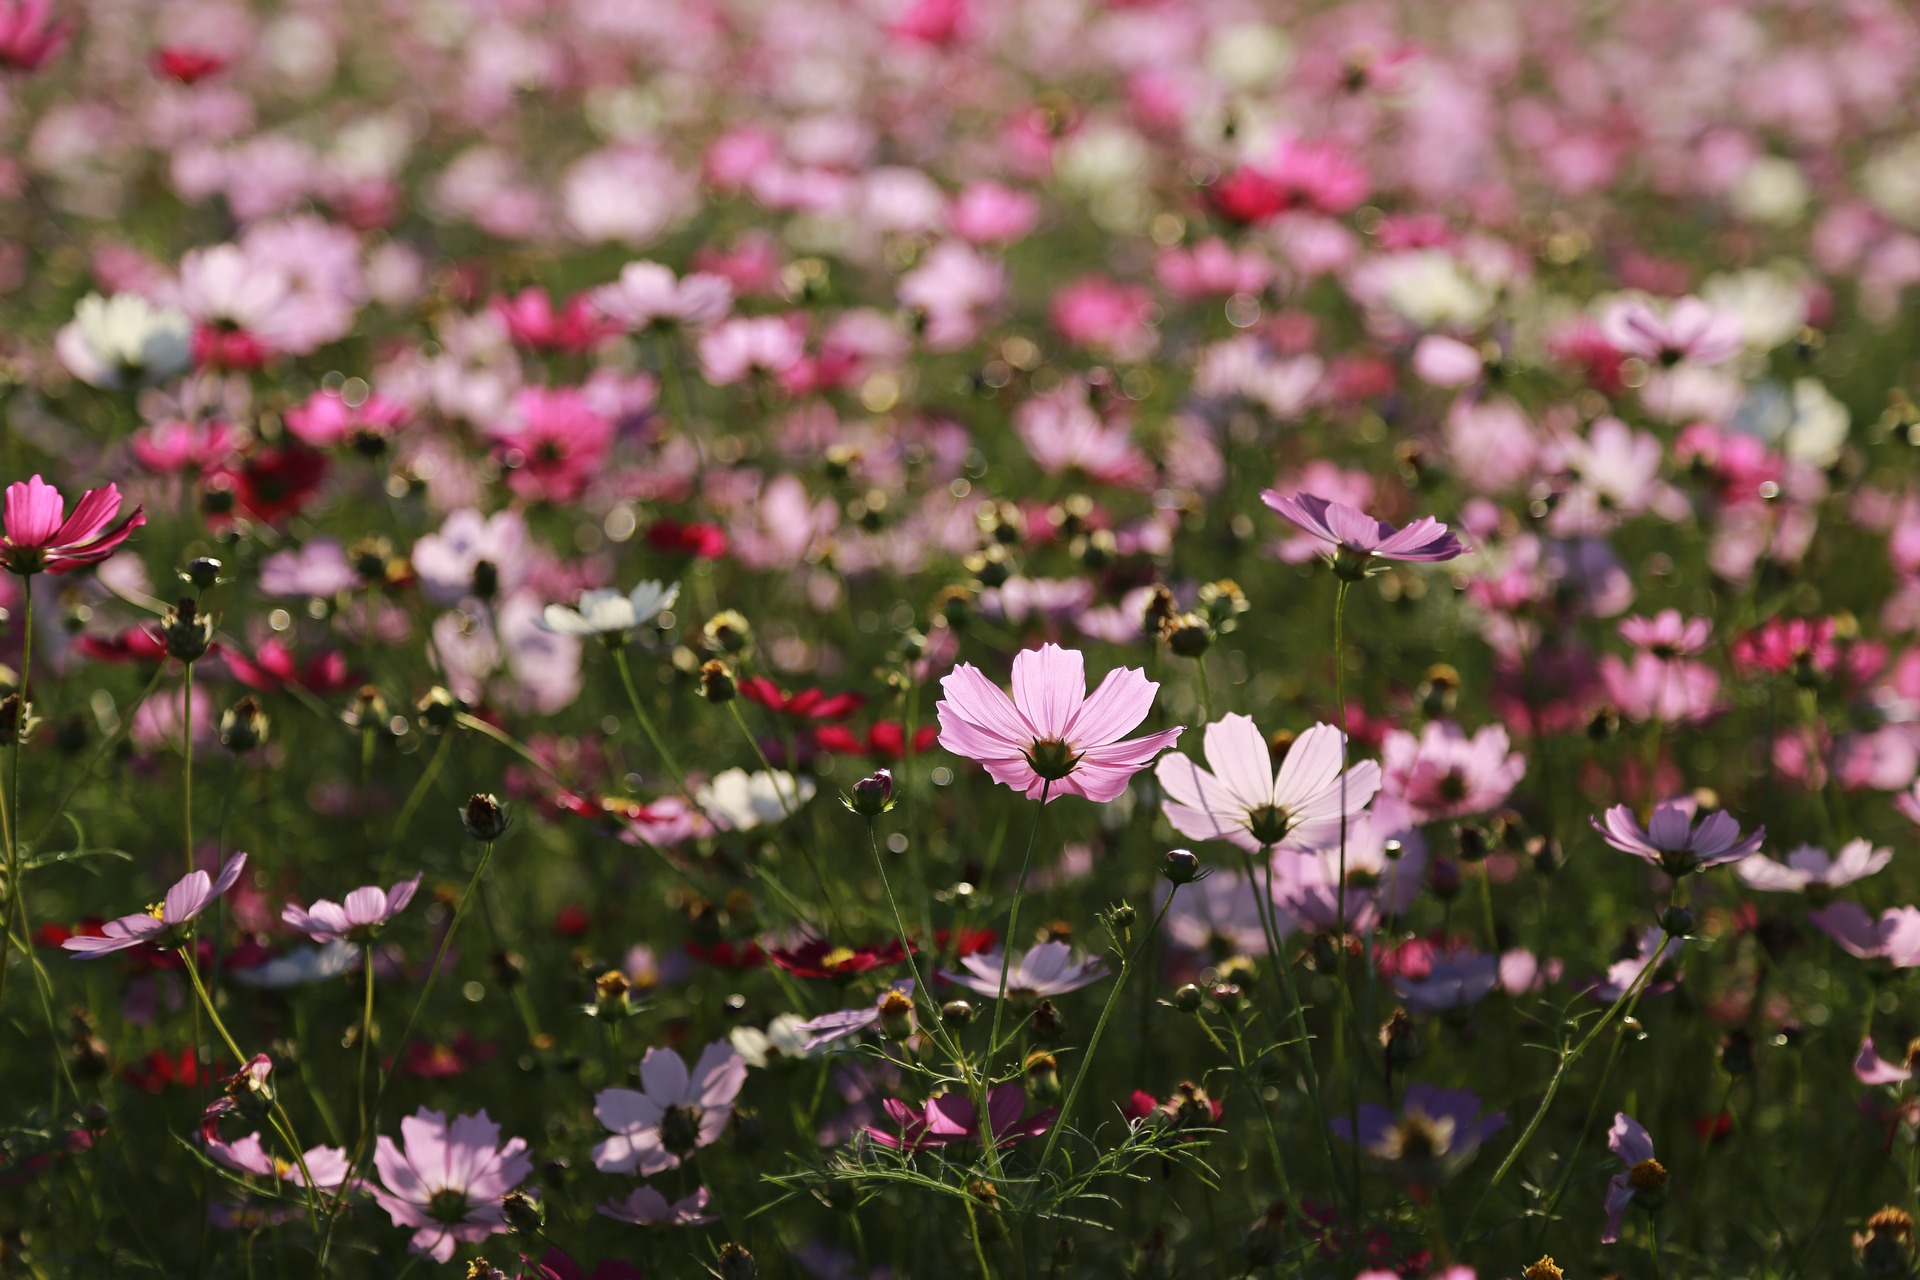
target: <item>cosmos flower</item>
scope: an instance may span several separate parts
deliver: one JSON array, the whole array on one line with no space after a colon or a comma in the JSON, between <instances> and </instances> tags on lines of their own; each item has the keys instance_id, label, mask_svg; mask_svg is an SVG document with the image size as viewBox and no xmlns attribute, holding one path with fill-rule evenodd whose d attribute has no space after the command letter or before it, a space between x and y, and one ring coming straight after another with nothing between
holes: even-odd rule
<instances>
[{"instance_id":1,"label":"cosmos flower","mask_svg":"<svg viewBox=\"0 0 1920 1280\"><path fill-rule=\"evenodd\" d=\"M1527 769L1524 755L1509 751L1509 736L1502 725L1484 726L1470 737L1451 721L1430 721L1418 737L1399 729L1387 733L1381 747L1384 793L1407 803L1419 822L1465 817L1493 810L1503 804Z\"/></svg>"},{"instance_id":2,"label":"cosmos flower","mask_svg":"<svg viewBox=\"0 0 1920 1280\"><path fill-rule=\"evenodd\" d=\"M1272 774L1267 740L1249 716L1230 714L1206 728L1203 747L1211 771L1202 769L1188 757L1171 752L1160 759L1154 772L1165 794L1163 805L1174 829L1195 840L1224 839L1250 852L1291 841L1311 848L1337 838L1343 818L1350 819L1366 808L1380 788L1380 766L1367 760L1345 770L1344 736L1332 725L1317 724L1302 733L1289 749L1277 772Z\"/></svg>"},{"instance_id":3,"label":"cosmos flower","mask_svg":"<svg viewBox=\"0 0 1920 1280\"><path fill-rule=\"evenodd\" d=\"M1636 856L1675 877L1744 859L1757 850L1766 837L1764 826L1743 835L1735 818L1718 810L1695 823L1697 808L1691 801L1669 801L1658 804L1644 829L1627 805L1615 805L1600 819L1590 819L1591 824L1612 847Z\"/></svg>"},{"instance_id":4,"label":"cosmos flower","mask_svg":"<svg viewBox=\"0 0 1920 1280\"><path fill-rule=\"evenodd\" d=\"M593 1162L603 1172L650 1175L678 1166L686 1155L719 1139L733 1113L733 1103L746 1079L747 1063L729 1043L720 1041L707 1045L691 1073L675 1051L661 1047L650 1048L640 1062L641 1091L621 1088L605 1089L595 1097L595 1115L614 1135L593 1147Z\"/></svg>"},{"instance_id":5,"label":"cosmos flower","mask_svg":"<svg viewBox=\"0 0 1920 1280\"><path fill-rule=\"evenodd\" d=\"M869 1005L828 1013L801 1023L797 1029L804 1038L801 1043L802 1051L809 1052L848 1039L872 1028L885 1026L892 1035L911 1031L914 1017L914 981L910 978L899 980L886 989Z\"/></svg>"},{"instance_id":6,"label":"cosmos flower","mask_svg":"<svg viewBox=\"0 0 1920 1280\"><path fill-rule=\"evenodd\" d=\"M305 909L290 904L282 913L282 920L291 927L304 933L315 942L326 943L341 939L365 943L409 905L417 890L422 876L416 874L412 879L395 883L388 891L375 886L362 886L347 894L342 904L320 899Z\"/></svg>"},{"instance_id":7,"label":"cosmos flower","mask_svg":"<svg viewBox=\"0 0 1920 1280\"><path fill-rule=\"evenodd\" d=\"M542 630L578 638L618 639L653 621L674 604L678 597L679 585L650 580L640 583L629 593L608 589L589 590L581 596L577 607L549 604L537 623Z\"/></svg>"},{"instance_id":8,"label":"cosmos flower","mask_svg":"<svg viewBox=\"0 0 1920 1280\"><path fill-rule=\"evenodd\" d=\"M1049 997L1079 989L1106 975L1106 964L1097 957L1084 957L1076 961L1069 943L1054 941L1035 945L1005 972L1007 996ZM941 971L943 978L986 996L997 997L1000 993L1003 956L998 953L968 956L961 961L966 972Z\"/></svg>"},{"instance_id":9,"label":"cosmos flower","mask_svg":"<svg viewBox=\"0 0 1920 1280\"><path fill-rule=\"evenodd\" d=\"M1854 1074L1860 1083L1871 1086L1893 1084L1904 1084L1913 1078L1916 1065L1920 1063L1920 1040L1909 1042L1902 1063L1897 1065L1879 1057L1872 1037L1863 1040L1853 1064Z\"/></svg>"},{"instance_id":10,"label":"cosmos flower","mask_svg":"<svg viewBox=\"0 0 1920 1280\"><path fill-rule=\"evenodd\" d=\"M1851 901L1838 901L1809 913L1808 919L1850 954L1860 959L1885 961L1895 969L1920 967L1920 909L1905 907L1888 908L1876 919L1863 907Z\"/></svg>"},{"instance_id":11,"label":"cosmos flower","mask_svg":"<svg viewBox=\"0 0 1920 1280\"><path fill-rule=\"evenodd\" d=\"M979 1141L981 1125L973 1101L961 1093L947 1093L931 1099L918 1109L892 1098L881 1103L893 1123L892 1128L868 1124L864 1132L877 1144L896 1150L912 1150ZM1016 1080L994 1085L987 1094L987 1130L1001 1147L1045 1133L1059 1113L1051 1107L1022 1120L1027 1098L1025 1087Z\"/></svg>"},{"instance_id":12,"label":"cosmos flower","mask_svg":"<svg viewBox=\"0 0 1920 1280\"><path fill-rule=\"evenodd\" d=\"M710 1198L706 1187L696 1188L694 1192L670 1204L663 1194L650 1185L642 1185L622 1200L609 1200L599 1207L599 1213L617 1220L643 1226L662 1225L695 1226L714 1222L718 1218L706 1212Z\"/></svg>"},{"instance_id":13,"label":"cosmos flower","mask_svg":"<svg viewBox=\"0 0 1920 1280\"><path fill-rule=\"evenodd\" d=\"M1608 1147L1627 1167L1625 1171L1609 1179L1605 1202L1606 1220L1600 1243L1618 1242L1627 1206L1638 1198L1651 1213L1665 1202L1669 1177L1666 1169L1656 1158L1651 1137L1642 1125L1624 1112L1619 1112L1608 1134Z\"/></svg>"},{"instance_id":14,"label":"cosmos flower","mask_svg":"<svg viewBox=\"0 0 1920 1280\"><path fill-rule=\"evenodd\" d=\"M1397 1114L1383 1106L1366 1102L1358 1108L1357 1126L1349 1117L1336 1117L1328 1123L1336 1137L1358 1145L1404 1176L1416 1181L1428 1181L1456 1173L1469 1162L1485 1140L1505 1125L1504 1113L1481 1114L1481 1100L1469 1090L1446 1090L1420 1082L1408 1086Z\"/></svg>"},{"instance_id":15,"label":"cosmos flower","mask_svg":"<svg viewBox=\"0 0 1920 1280\"><path fill-rule=\"evenodd\" d=\"M777 967L802 978L843 979L881 967L899 964L906 958L906 952L898 938L881 945L853 948L814 938L792 948L774 948L767 953Z\"/></svg>"},{"instance_id":16,"label":"cosmos flower","mask_svg":"<svg viewBox=\"0 0 1920 1280\"><path fill-rule=\"evenodd\" d=\"M1837 855L1831 856L1823 849L1808 845L1798 846L1788 854L1785 864L1760 856L1745 858L1736 867L1736 874L1752 888L1763 891L1804 894L1817 905L1824 905L1836 889L1874 874L1886 867L1892 858L1892 850L1883 847L1877 848L1868 839L1856 839L1843 846Z\"/></svg>"},{"instance_id":17,"label":"cosmos flower","mask_svg":"<svg viewBox=\"0 0 1920 1280\"><path fill-rule=\"evenodd\" d=\"M222 866L216 879L201 870L193 871L168 890L163 901L141 912L107 922L100 936L77 936L66 939L61 946L85 960L151 943L165 948L181 945L192 936L193 921L237 883L248 859L246 853L237 853Z\"/></svg>"},{"instance_id":18,"label":"cosmos flower","mask_svg":"<svg viewBox=\"0 0 1920 1280\"><path fill-rule=\"evenodd\" d=\"M944 749L980 762L994 780L1034 798L1079 795L1098 802L1111 801L1124 792L1132 775L1177 740L1183 729L1177 727L1130 740L1121 737L1146 718L1158 687L1135 668L1115 668L1090 696L1085 691L1084 659L1080 652L1049 644L1014 657L1011 698L970 664L960 664L941 681L945 697L936 706Z\"/></svg>"},{"instance_id":19,"label":"cosmos flower","mask_svg":"<svg viewBox=\"0 0 1920 1280\"><path fill-rule=\"evenodd\" d=\"M69 373L90 385L113 390L150 382L162 382L191 367L193 359L191 320L174 308L157 305L139 294L127 292L106 298L90 293L77 304L74 319L55 336L55 351Z\"/></svg>"},{"instance_id":20,"label":"cosmos flower","mask_svg":"<svg viewBox=\"0 0 1920 1280\"><path fill-rule=\"evenodd\" d=\"M375 1202L389 1214L395 1226L415 1229L410 1248L443 1263L450 1260L458 1243L476 1243L508 1229L501 1200L525 1180L533 1168L525 1139L514 1138L501 1145L500 1130L483 1109L476 1115L459 1115L450 1124L445 1114L424 1109L401 1121L401 1145L381 1134L373 1159L381 1184L370 1189Z\"/></svg>"},{"instance_id":21,"label":"cosmos flower","mask_svg":"<svg viewBox=\"0 0 1920 1280\"><path fill-rule=\"evenodd\" d=\"M26 481L7 486L4 509L4 537L0 537L0 565L21 576L43 572L61 574L106 560L136 529L147 523L143 508L137 508L117 524L113 522L121 507L121 495L116 485L86 491L69 516L61 493L36 474Z\"/></svg>"},{"instance_id":22,"label":"cosmos flower","mask_svg":"<svg viewBox=\"0 0 1920 1280\"><path fill-rule=\"evenodd\" d=\"M1306 493L1283 495L1275 490L1265 490L1260 497L1266 505L1320 544L1321 552L1345 578L1363 578L1374 559L1416 562L1438 562L1452 560L1468 550L1441 522L1426 516L1398 529L1355 508Z\"/></svg>"},{"instance_id":23,"label":"cosmos flower","mask_svg":"<svg viewBox=\"0 0 1920 1280\"><path fill-rule=\"evenodd\" d=\"M696 792L696 798L702 811L717 824L731 830L745 831L778 822L806 805L817 793L817 783L812 777L798 777L783 770L748 772L738 767L716 775Z\"/></svg>"}]
</instances>

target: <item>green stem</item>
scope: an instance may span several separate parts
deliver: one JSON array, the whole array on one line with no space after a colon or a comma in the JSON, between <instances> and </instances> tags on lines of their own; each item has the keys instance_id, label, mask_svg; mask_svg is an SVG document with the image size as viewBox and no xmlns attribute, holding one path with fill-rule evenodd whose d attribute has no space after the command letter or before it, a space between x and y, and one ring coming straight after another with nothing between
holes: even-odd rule
<instances>
[{"instance_id":1,"label":"green stem","mask_svg":"<svg viewBox=\"0 0 1920 1280\"><path fill-rule=\"evenodd\" d=\"M4 745L12 751L11 800L0 812L5 842L8 898L4 929L0 934L0 1017L4 1014L12 938L17 927L21 928L25 943L23 953L31 956L30 923L23 923L24 899L24 876L17 834L23 816L20 811L20 777L22 769L23 741L29 712L28 683L31 668L33 595L31 575L23 578L25 603L22 671L20 675L17 707L19 723L11 742Z\"/></svg>"},{"instance_id":2,"label":"green stem","mask_svg":"<svg viewBox=\"0 0 1920 1280\"><path fill-rule=\"evenodd\" d=\"M702 808L690 789L683 773L645 710L633 679L624 647L620 645L609 645L635 717L661 762L692 809L697 812Z\"/></svg>"},{"instance_id":3,"label":"green stem","mask_svg":"<svg viewBox=\"0 0 1920 1280\"><path fill-rule=\"evenodd\" d=\"M375 977L371 942L364 942L362 946L362 961L364 976L363 1014L360 1032L361 1039L359 1061L356 1077L356 1093L360 1135L363 1141L368 1129L368 1115L366 1086L373 1024Z\"/></svg>"},{"instance_id":4,"label":"green stem","mask_svg":"<svg viewBox=\"0 0 1920 1280\"><path fill-rule=\"evenodd\" d=\"M1043 787L1009 912L1008 930L1002 946L1003 957L994 1017L989 1044L997 1047L1000 1042L1000 1032L1013 951L1017 935L1017 920L1051 786L1051 779L1045 779Z\"/></svg>"}]
</instances>

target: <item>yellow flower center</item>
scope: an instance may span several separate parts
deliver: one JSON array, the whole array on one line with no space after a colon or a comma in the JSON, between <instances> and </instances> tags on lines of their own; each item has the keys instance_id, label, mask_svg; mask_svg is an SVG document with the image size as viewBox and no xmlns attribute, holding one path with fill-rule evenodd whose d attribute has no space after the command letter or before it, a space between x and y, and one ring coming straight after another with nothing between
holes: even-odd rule
<instances>
[{"instance_id":1,"label":"yellow flower center","mask_svg":"<svg viewBox=\"0 0 1920 1280\"><path fill-rule=\"evenodd\" d=\"M1656 1160L1651 1158L1637 1163L1630 1170L1628 1176L1629 1183L1635 1191L1651 1191L1663 1187L1668 1181L1668 1171Z\"/></svg>"}]
</instances>

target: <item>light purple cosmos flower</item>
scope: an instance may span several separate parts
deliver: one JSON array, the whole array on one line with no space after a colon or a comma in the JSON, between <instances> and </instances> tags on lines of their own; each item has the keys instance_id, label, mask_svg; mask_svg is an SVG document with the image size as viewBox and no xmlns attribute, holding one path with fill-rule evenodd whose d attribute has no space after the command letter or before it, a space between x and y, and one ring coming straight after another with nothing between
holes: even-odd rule
<instances>
[{"instance_id":1,"label":"light purple cosmos flower","mask_svg":"<svg viewBox=\"0 0 1920 1280\"><path fill-rule=\"evenodd\" d=\"M801 1023L794 1029L802 1038L800 1045L801 1051L809 1053L817 1049L857 1035L869 1029L885 1024L904 1033L912 1027L914 982L911 978L898 981L881 993L871 1005L829 1013Z\"/></svg>"},{"instance_id":2,"label":"light purple cosmos flower","mask_svg":"<svg viewBox=\"0 0 1920 1280\"><path fill-rule=\"evenodd\" d=\"M1707 365L1723 363L1739 353L1745 344L1739 317L1719 310L1698 297L1686 296L1674 300L1662 312L1646 300L1625 297L1613 303L1600 318L1600 330L1608 342L1623 354L1636 356L1653 363L1670 366L1684 360Z\"/></svg>"},{"instance_id":3,"label":"light purple cosmos flower","mask_svg":"<svg viewBox=\"0 0 1920 1280\"><path fill-rule=\"evenodd\" d=\"M882 1106L895 1125L891 1130L873 1124L863 1130L877 1144L896 1150L910 1150L978 1141L981 1127L973 1100L960 1093L949 1093L930 1099L922 1109L893 1099L884 1100ZM1048 1108L1022 1120L1027 1100L1025 1087L1015 1080L992 1086L987 1095L987 1127L999 1147L1045 1133L1057 1115L1057 1109Z\"/></svg>"},{"instance_id":4,"label":"light purple cosmos flower","mask_svg":"<svg viewBox=\"0 0 1920 1280\"><path fill-rule=\"evenodd\" d=\"M1348 1117L1337 1117L1328 1123L1334 1135L1359 1146L1419 1182L1453 1174L1470 1161L1482 1143L1505 1125L1504 1112L1481 1114L1481 1100L1470 1090L1445 1090L1421 1082L1408 1086L1398 1114L1377 1104L1362 1104L1358 1110L1358 1128Z\"/></svg>"},{"instance_id":5,"label":"light purple cosmos flower","mask_svg":"<svg viewBox=\"0 0 1920 1280\"><path fill-rule=\"evenodd\" d=\"M1913 1078L1916 1065L1920 1065L1920 1039L1908 1044L1902 1064L1896 1065L1879 1057L1873 1040L1870 1036L1863 1040L1853 1064L1854 1075L1862 1084L1871 1085L1903 1084Z\"/></svg>"},{"instance_id":6,"label":"light purple cosmos flower","mask_svg":"<svg viewBox=\"0 0 1920 1280\"><path fill-rule=\"evenodd\" d=\"M277 598L330 597L359 586L360 578L350 562L343 545L334 539L318 538L299 549L277 552L261 562L257 586L262 595Z\"/></svg>"},{"instance_id":7,"label":"light purple cosmos flower","mask_svg":"<svg viewBox=\"0 0 1920 1280\"><path fill-rule=\"evenodd\" d=\"M1809 913L1808 919L1854 957L1871 960L1886 960L1894 969L1920 967L1920 910L1910 906L1887 909L1876 919L1857 903L1842 900Z\"/></svg>"},{"instance_id":8,"label":"light purple cosmos flower","mask_svg":"<svg viewBox=\"0 0 1920 1280\"><path fill-rule=\"evenodd\" d=\"M298 1187L306 1185L301 1163L269 1155L259 1134L253 1132L229 1144L209 1128L202 1136L208 1155L216 1162L240 1172L281 1180ZM304 1152L302 1159L317 1188L328 1191L339 1189L351 1173L351 1163L342 1149L328 1146L317 1146Z\"/></svg>"},{"instance_id":9,"label":"light purple cosmos flower","mask_svg":"<svg viewBox=\"0 0 1920 1280\"><path fill-rule=\"evenodd\" d=\"M1587 994L1593 999L1610 1004L1618 1000L1638 982L1642 974L1651 967L1654 971L1642 989L1642 995L1653 996L1672 990L1679 980L1677 972L1662 979L1659 967L1677 962L1684 949L1683 940L1669 935L1659 926L1648 926L1634 941L1634 953L1611 964L1604 975L1587 988Z\"/></svg>"},{"instance_id":10,"label":"light purple cosmos flower","mask_svg":"<svg viewBox=\"0 0 1920 1280\"><path fill-rule=\"evenodd\" d=\"M514 1138L501 1145L500 1130L484 1110L476 1115L461 1115L449 1123L444 1113L422 1110L401 1122L402 1146L381 1135L373 1159L382 1185L371 1188L371 1195L397 1226L416 1229L409 1248L443 1263L450 1259L458 1243L476 1243L507 1229L501 1200L532 1172L525 1139Z\"/></svg>"},{"instance_id":11,"label":"light purple cosmos flower","mask_svg":"<svg viewBox=\"0 0 1920 1280\"><path fill-rule=\"evenodd\" d=\"M1675 878L1746 858L1760 847L1766 835L1763 826L1743 835L1735 818L1719 810L1694 823L1698 807L1689 799L1659 803L1644 829L1627 805L1615 805L1602 818L1589 820L1610 846L1640 858Z\"/></svg>"},{"instance_id":12,"label":"light purple cosmos flower","mask_svg":"<svg viewBox=\"0 0 1920 1280\"><path fill-rule=\"evenodd\" d=\"M364 886L351 891L341 904L321 899L305 909L290 905L282 912L282 921L320 944L342 939L363 943L371 940L380 929L409 905L421 881L418 873L412 879L395 883L388 891L375 886Z\"/></svg>"},{"instance_id":13,"label":"light purple cosmos flower","mask_svg":"<svg viewBox=\"0 0 1920 1280\"><path fill-rule=\"evenodd\" d=\"M1501 982L1501 957L1493 954L1483 954L1468 948L1442 950L1433 956L1428 972L1423 977L1397 976L1390 982L1396 996L1412 1013L1430 1015L1466 1007L1483 999Z\"/></svg>"},{"instance_id":14,"label":"light purple cosmos flower","mask_svg":"<svg viewBox=\"0 0 1920 1280\"><path fill-rule=\"evenodd\" d=\"M1132 775L1177 740L1183 730L1178 727L1129 740L1122 737L1145 719L1159 686L1134 668L1115 668L1090 695L1086 694L1083 654L1048 644L1018 654L1013 661L1011 698L970 664L960 664L941 681L945 697L937 705L942 748L980 762L994 780L1035 798L1079 795L1097 802L1112 801L1124 792Z\"/></svg>"},{"instance_id":15,"label":"light purple cosmos flower","mask_svg":"<svg viewBox=\"0 0 1920 1280\"><path fill-rule=\"evenodd\" d=\"M217 878L210 878L205 871L195 870L170 888L162 902L142 912L107 922L100 937L76 936L63 941L63 948L76 953L80 959L92 958L150 943L161 946L178 946L191 937L191 922L236 884L248 858L245 853L236 853L220 870Z\"/></svg>"},{"instance_id":16,"label":"light purple cosmos flower","mask_svg":"<svg viewBox=\"0 0 1920 1280\"><path fill-rule=\"evenodd\" d=\"M1223 958L1227 956L1256 956L1266 954L1268 946L1260 915L1259 888L1244 872L1215 873L1182 888L1167 911L1165 927L1175 943L1190 950ZM1157 891L1156 904L1164 903L1174 886L1164 885ZM1291 922L1283 913L1278 920L1282 929L1290 928Z\"/></svg>"},{"instance_id":17,"label":"light purple cosmos flower","mask_svg":"<svg viewBox=\"0 0 1920 1280\"><path fill-rule=\"evenodd\" d=\"M1332 725L1316 724L1300 735L1274 773L1266 739L1249 716L1231 714L1206 727L1203 746L1211 772L1185 756L1171 753L1160 758L1154 772L1167 796L1163 802L1169 821L1179 833L1196 840L1222 839L1251 852L1288 841L1313 847L1338 836L1344 818L1350 820L1364 809L1380 788L1381 773L1378 764L1365 760L1344 771L1344 736Z\"/></svg>"},{"instance_id":18,"label":"light purple cosmos flower","mask_svg":"<svg viewBox=\"0 0 1920 1280\"><path fill-rule=\"evenodd\" d=\"M1646 1129L1625 1112L1617 1113L1608 1138L1609 1149L1628 1167L1625 1172L1614 1175L1609 1181L1605 1203L1606 1225L1601 1238L1602 1243L1618 1242L1626 1208L1638 1197L1650 1213L1664 1204L1667 1192L1668 1172L1655 1157L1654 1146Z\"/></svg>"},{"instance_id":19,"label":"light purple cosmos flower","mask_svg":"<svg viewBox=\"0 0 1920 1280\"><path fill-rule=\"evenodd\" d=\"M622 1200L609 1200L598 1208L601 1214L621 1221L639 1225L702 1225L718 1220L707 1212L710 1197L706 1188L701 1187L682 1199L669 1203L664 1195L650 1185L642 1185Z\"/></svg>"},{"instance_id":20,"label":"light purple cosmos flower","mask_svg":"<svg viewBox=\"0 0 1920 1280\"><path fill-rule=\"evenodd\" d=\"M1837 856L1831 856L1823 849L1807 845L1800 846L1789 852L1785 865L1764 857L1750 857L1736 866L1736 872L1747 885L1760 891L1804 894L1818 905L1825 905L1835 889L1877 873L1889 864L1893 852L1887 848L1877 848L1867 839L1856 839L1843 846Z\"/></svg>"},{"instance_id":21,"label":"light purple cosmos flower","mask_svg":"<svg viewBox=\"0 0 1920 1280\"><path fill-rule=\"evenodd\" d=\"M1105 963L1097 957L1085 957L1075 961L1070 944L1058 940L1035 945L1006 971L1006 992L1008 996L1050 997L1073 991L1096 981L1108 972ZM1004 955L996 952L963 957L961 963L967 972L942 971L943 978L986 996L997 997L1000 993Z\"/></svg>"},{"instance_id":22,"label":"light purple cosmos flower","mask_svg":"<svg viewBox=\"0 0 1920 1280\"><path fill-rule=\"evenodd\" d=\"M1525 756L1509 750L1510 740L1505 727L1489 724L1468 737L1459 725L1449 721L1430 721L1418 737L1400 729L1389 732L1382 741L1383 792L1408 804L1418 822L1470 816L1492 810L1504 803L1526 770Z\"/></svg>"},{"instance_id":23,"label":"light purple cosmos flower","mask_svg":"<svg viewBox=\"0 0 1920 1280\"><path fill-rule=\"evenodd\" d=\"M615 1135L593 1147L594 1165L602 1171L650 1175L678 1166L686 1155L717 1140L726 1127L748 1070L746 1060L726 1041L718 1041L707 1045L691 1074L677 1052L663 1047L650 1048L640 1063L641 1091L619 1088L603 1090L595 1099L595 1116Z\"/></svg>"},{"instance_id":24,"label":"light purple cosmos flower","mask_svg":"<svg viewBox=\"0 0 1920 1280\"><path fill-rule=\"evenodd\" d=\"M1469 550L1439 520L1424 516L1399 529L1350 506L1306 493L1283 495L1275 490L1265 490L1260 497L1267 506L1321 544L1321 552L1344 578L1357 579L1364 576L1372 560L1379 559L1418 562L1440 562L1454 559Z\"/></svg>"}]
</instances>

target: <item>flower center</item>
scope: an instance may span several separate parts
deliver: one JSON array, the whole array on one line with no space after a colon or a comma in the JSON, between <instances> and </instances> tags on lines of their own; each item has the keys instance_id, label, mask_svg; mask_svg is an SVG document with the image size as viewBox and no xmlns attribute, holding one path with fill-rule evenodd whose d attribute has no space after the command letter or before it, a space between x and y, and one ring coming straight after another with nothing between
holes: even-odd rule
<instances>
[{"instance_id":1,"label":"flower center","mask_svg":"<svg viewBox=\"0 0 1920 1280\"><path fill-rule=\"evenodd\" d=\"M1442 798L1456 803L1466 798L1467 792L1466 782L1459 769L1451 769L1439 781L1437 789Z\"/></svg>"},{"instance_id":2,"label":"flower center","mask_svg":"<svg viewBox=\"0 0 1920 1280\"><path fill-rule=\"evenodd\" d=\"M883 1018L902 1018L911 1014L913 1009L913 1002L911 997L896 989L889 989L879 1000L879 1012Z\"/></svg>"},{"instance_id":3,"label":"flower center","mask_svg":"<svg viewBox=\"0 0 1920 1280\"><path fill-rule=\"evenodd\" d=\"M1036 773L1044 780L1052 781L1066 778L1073 770L1080 758L1065 741L1058 739L1043 739L1035 741L1026 753L1027 760Z\"/></svg>"},{"instance_id":4,"label":"flower center","mask_svg":"<svg viewBox=\"0 0 1920 1280\"><path fill-rule=\"evenodd\" d=\"M1455 1125L1450 1118L1433 1118L1419 1112L1410 1112L1387 1135L1384 1154L1393 1159L1418 1160L1443 1155L1451 1148Z\"/></svg>"},{"instance_id":5,"label":"flower center","mask_svg":"<svg viewBox=\"0 0 1920 1280\"><path fill-rule=\"evenodd\" d=\"M843 968L855 961L857 953L849 948L843 946L831 949L821 958L821 968L831 972Z\"/></svg>"},{"instance_id":6,"label":"flower center","mask_svg":"<svg viewBox=\"0 0 1920 1280\"><path fill-rule=\"evenodd\" d=\"M428 1214L438 1222L448 1225L459 1224L466 1219L470 1202L465 1192L455 1188L442 1188L431 1195L427 1207Z\"/></svg>"},{"instance_id":7,"label":"flower center","mask_svg":"<svg viewBox=\"0 0 1920 1280\"><path fill-rule=\"evenodd\" d=\"M165 921L164 902L157 902L148 905L145 909L145 913L154 920Z\"/></svg>"},{"instance_id":8,"label":"flower center","mask_svg":"<svg viewBox=\"0 0 1920 1280\"><path fill-rule=\"evenodd\" d=\"M1264 845L1278 844L1283 840L1292 825L1290 815L1285 808L1270 804L1251 811L1248 816L1248 830L1256 841Z\"/></svg>"},{"instance_id":9,"label":"flower center","mask_svg":"<svg viewBox=\"0 0 1920 1280\"><path fill-rule=\"evenodd\" d=\"M660 1120L661 1145L669 1152L677 1156L684 1156L692 1152L699 1144L702 1115L702 1109L696 1105L687 1104L668 1108Z\"/></svg>"},{"instance_id":10,"label":"flower center","mask_svg":"<svg viewBox=\"0 0 1920 1280\"><path fill-rule=\"evenodd\" d=\"M1656 1160L1650 1158L1639 1162L1630 1169L1628 1176L1630 1186L1636 1191L1652 1191L1664 1187L1668 1180L1668 1171Z\"/></svg>"}]
</instances>

